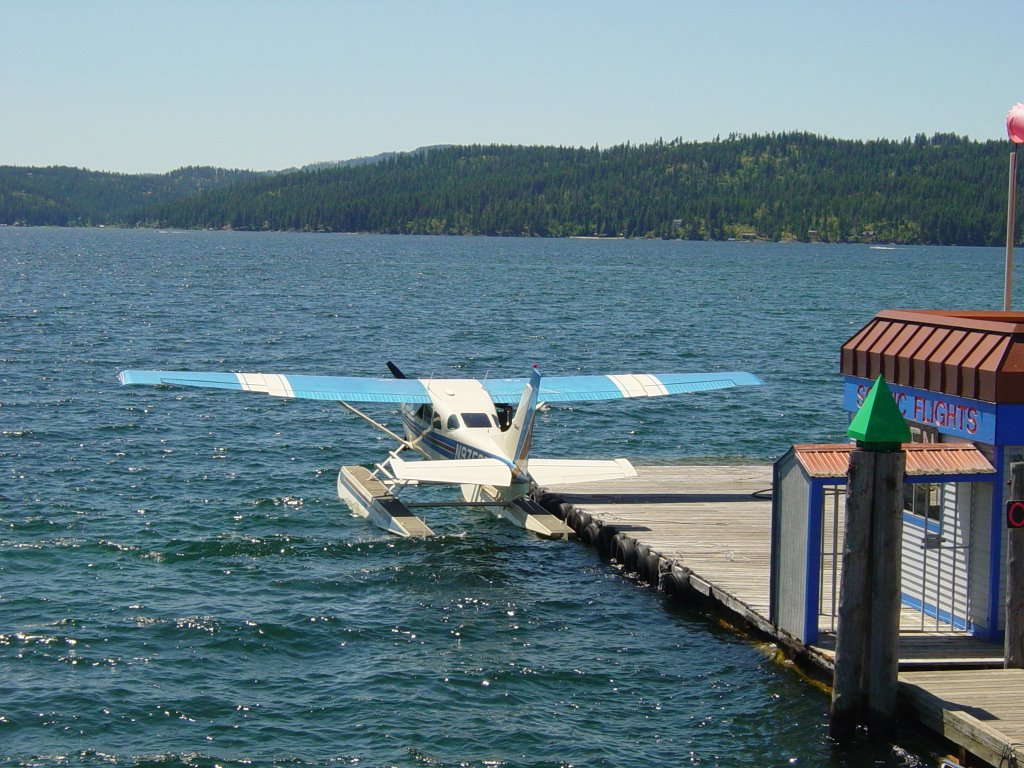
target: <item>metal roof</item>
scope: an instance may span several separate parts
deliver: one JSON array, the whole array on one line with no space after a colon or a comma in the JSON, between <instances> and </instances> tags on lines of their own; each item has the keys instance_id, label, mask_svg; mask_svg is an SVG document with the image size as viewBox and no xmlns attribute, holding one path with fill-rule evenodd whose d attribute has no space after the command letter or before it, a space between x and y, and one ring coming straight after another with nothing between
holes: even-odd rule
<instances>
[{"instance_id":1,"label":"metal roof","mask_svg":"<svg viewBox=\"0 0 1024 768\"><path fill-rule=\"evenodd\" d=\"M886 310L879 313L842 346L840 367L842 374L872 379L882 374L888 383L996 403L1024 403L1024 312L924 310Z\"/></svg>"},{"instance_id":2,"label":"metal roof","mask_svg":"<svg viewBox=\"0 0 1024 768\"><path fill-rule=\"evenodd\" d=\"M960 476L995 473L994 469L980 450L968 443L905 443L902 447L906 453L906 475L911 477L932 476ZM848 470L850 453L856 446L851 443L845 444L805 445L793 445L794 454L807 475L816 478L845 478Z\"/></svg>"}]
</instances>

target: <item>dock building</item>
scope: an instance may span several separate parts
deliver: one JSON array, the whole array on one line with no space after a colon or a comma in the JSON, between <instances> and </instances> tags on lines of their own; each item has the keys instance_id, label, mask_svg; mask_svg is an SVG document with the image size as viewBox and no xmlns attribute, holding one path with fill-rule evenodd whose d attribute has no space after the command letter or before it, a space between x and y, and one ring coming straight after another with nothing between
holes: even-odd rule
<instances>
[{"instance_id":1,"label":"dock building","mask_svg":"<svg viewBox=\"0 0 1024 768\"><path fill-rule=\"evenodd\" d=\"M882 310L842 346L843 406L853 417L877 376L883 376L910 427L914 442L903 445L907 453L903 524L899 679L900 695L918 720L992 766L1024 758L1024 716L1019 709L1024 670L1002 669L1005 599L1006 506L1010 463L1024 460L1024 313L920 310ZM795 445L771 467L706 466L642 467L635 481L551 489L561 513L581 538L591 542L628 571L668 592L704 598L819 669L830 671L834 657L849 445Z\"/></svg>"},{"instance_id":2,"label":"dock building","mask_svg":"<svg viewBox=\"0 0 1024 768\"><path fill-rule=\"evenodd\" d=\"M1009 464L1024 457L1024 313L913 310L882 311L842 346L843 404L854 415L877 376L883 376L911 429L914 442L908 446L902 557L902 602L922 612L922 627L964 632L990 643L1001 642L1005 623L1005 510ZM838 573L836 553L827 538L840 545L842 496L849 446L795 446L776 464L777 489L773 517L778 529L773 566L773 620L802 641L816 643L820 628L832 629ZM794 593L781 590L805 565L806 589L803 601L793 601Z\"/></svg>"}]
</instances>

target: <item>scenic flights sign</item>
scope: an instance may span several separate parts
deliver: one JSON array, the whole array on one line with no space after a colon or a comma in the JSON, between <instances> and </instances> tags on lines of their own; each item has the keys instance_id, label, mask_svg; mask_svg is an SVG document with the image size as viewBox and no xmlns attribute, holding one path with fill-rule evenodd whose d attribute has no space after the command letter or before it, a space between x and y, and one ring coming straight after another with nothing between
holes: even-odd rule
<instances>
[{"instance_id":1,"label":"scenic flights sign","mask_svg":"<svg viewBox=\"0 0 1024 768\"><path fill-rule=\"evenodd\" d=\"M911 422L936 428L938 432L992 445L996 444L997 405L993 403L963 398L946 394L888 384L890 390L904 418ZM866 379L847 377L844 386L844 408L852 414L858 411L873 383Z\"/></svg>"}]
</instances>

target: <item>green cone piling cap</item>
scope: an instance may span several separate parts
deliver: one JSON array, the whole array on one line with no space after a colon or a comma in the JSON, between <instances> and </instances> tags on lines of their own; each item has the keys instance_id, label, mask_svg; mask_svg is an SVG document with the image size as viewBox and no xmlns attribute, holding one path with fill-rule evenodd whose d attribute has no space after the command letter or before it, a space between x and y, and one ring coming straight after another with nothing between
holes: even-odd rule
<instances>
[{"instance_id":1,"label":"green cone piling cap","mask_svg":"<svg viewBox=\"0 0 1024 768\"><path fill-rule=\"evenodd\" d=\"M894 451L900 449L901 444L911 440L910 430L883 377L879 375L849 427L848 436L856 440L859 447L869 450L882 451Z\"/></svg>"}]
</instances>

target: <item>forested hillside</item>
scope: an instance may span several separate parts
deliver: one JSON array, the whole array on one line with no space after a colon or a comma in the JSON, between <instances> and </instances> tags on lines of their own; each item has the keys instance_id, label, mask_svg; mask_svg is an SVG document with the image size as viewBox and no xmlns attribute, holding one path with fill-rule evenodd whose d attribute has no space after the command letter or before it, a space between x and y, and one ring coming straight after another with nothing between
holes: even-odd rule
<instances>
[{"instance_id":1,"label":"forested hillside","mask_svg":"<svg viewBox=\"0 0 1024 768\"><path fill-rule=\"evenodd\" d=\"M848 141L796 133L735 137L707 142L674 141L603 149L503 146L448 146L383 157L376 163L251 177L222 185L207 185L199 194L152 196L149 206L119 209L89 195L75 198L64 223L108 223L190 228L539 236L610 236L704 239L744 238L980 245L1003 244L1005 236L1007 145L942 134L899 141ZM10 222L6 200L12 191L0 185L0 221ZM22 213L26 223L62 223L58 221L39 222ZM97 218L103 210L112 211L107 219Z\"/></svg>"},{"instance_id":2,"label":"forested hillside","mask_svg":"<svg viewBox=\"0 0 1024 768\"><path fill-rule=\"evenodd\" d=\"M133 175L98 172L66 167L31 168L0 166L0 224L17 224L63 226L92 226L102 224L135 225L144 219L142 211L171 201L256 177L256 173L204 167L191 167L160 175L152 174Z\"/></svg>"}]
</instances>

